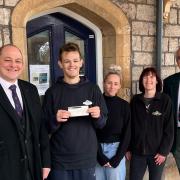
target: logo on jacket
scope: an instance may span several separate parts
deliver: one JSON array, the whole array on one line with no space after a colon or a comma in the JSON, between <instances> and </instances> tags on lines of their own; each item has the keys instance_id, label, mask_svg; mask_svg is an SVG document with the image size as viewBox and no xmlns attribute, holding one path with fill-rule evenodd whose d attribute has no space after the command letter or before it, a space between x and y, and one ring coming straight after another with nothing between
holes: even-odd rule
<instances>
[{"instance_id":1,"label":"logo on jacket","mask_svg":"<svg viewBox=\"0 0 180 180\"><path fill-rule=\"evenodd\" d=\"M92 102L90 100L86 100L86 101L82 103L87 106L92 105Z\"/></svg>"},{"instance_id":2,"label":"logo on jacket","mask_svg":"<svg viewBox=\"0 0 180 180\"><path fill-rule=\"evenodd\" d=\"M158 116L162 115L162 113L158 111L156 111L151 113L153 114L151 115Z\"/></svg>"}]
</instances>

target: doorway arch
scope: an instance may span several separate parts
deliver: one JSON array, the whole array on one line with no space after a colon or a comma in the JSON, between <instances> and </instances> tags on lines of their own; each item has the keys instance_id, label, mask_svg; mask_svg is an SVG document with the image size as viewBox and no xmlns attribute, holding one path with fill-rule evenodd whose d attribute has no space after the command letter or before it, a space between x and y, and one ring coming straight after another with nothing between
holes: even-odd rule
<instances>
[{"instance_id":1,"label":"doorway arch","mask_svg":"<svg viewBox=\"0 0 180 180\"><path fill-rule=\"evenodd\" d=\"M99 0L91 0L91 3L87 0L57 0L53 1L49 0L21 0L14 9L12 13L12 18L11 22L12 26L12 39L13 43L17 45L22 51L25 61L25 67L27 68L27 52L26 29L26 25L27 21L38 14L39 14L54 8L63 7L69 10L78 14L91 22L97 26L101 30L102 34L103 66L105 70L110 64L114 63L121 66L123 70L123 90L121 96L124 96L124 98L127 98L131 83L130 68L130 27L127 18L122 11L122 10L109 1ZM26 70L21 78L28 79L28 72L26 68Z\"/></svg>"},{"instance_id":2,"label":"doorway arch","mask_svg":"<svg viewBox=\"0 0 180 180\"><path fill-rule=\"evenodd\" d=\"M103 59L102 52L102 34L100 30L97 26L87 19L86 19L78 14L66 8L62 7L58 7L56 8L41 12L38 14L33 15L28 21L32 20L45 15L58 12L59 13L66 15L74 19L76 19L81 23L85 25L90 29L92 29L95 34L96 38L96 52L99 52L97 53L96 54L96 61L97 59L96 66L96 74L98 74L97 78L97 82L101 89L102 91L103 87L103 83L102 85L103 79L103 62L102 57Z\"/></svg>"}]
</instances>

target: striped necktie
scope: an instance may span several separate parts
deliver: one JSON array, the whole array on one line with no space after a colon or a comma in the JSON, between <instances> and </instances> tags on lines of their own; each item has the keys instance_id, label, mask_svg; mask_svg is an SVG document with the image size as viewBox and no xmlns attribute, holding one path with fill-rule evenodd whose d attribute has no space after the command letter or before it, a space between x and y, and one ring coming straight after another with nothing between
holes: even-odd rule
<instances>
[{"instance_id":1,"label":"striped necktie","mask_svg":"<svg viewBox=\"0 0 180 180\"><path fill-rule=\"evenodd\" d=\"M12 85L8 88L12 91L12 97L15 105L15 109L17 113L21 118L22 116L23 110L22 109L19 98L18 98L16 90L16 85Z\"/></svg>"}]
</instances>

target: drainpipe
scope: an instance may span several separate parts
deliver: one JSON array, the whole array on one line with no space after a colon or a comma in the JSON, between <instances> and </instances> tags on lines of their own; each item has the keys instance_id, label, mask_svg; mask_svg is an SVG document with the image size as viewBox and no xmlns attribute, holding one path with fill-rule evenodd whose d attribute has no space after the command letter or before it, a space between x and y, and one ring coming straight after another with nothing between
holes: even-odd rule
<instances>
[{"instance_id":1,"label":"drainpipe","mask_svg":"<svg viewBox=\"0 0 180 180\"><path fill-rule=\"evenodd\" d=\"M160 77L161 75L161 68L162 52L162 44L163 28L163 0L160 0L156 1L157 3L156 18L157 16L156 21L156 65L157 71Z\"/></svg>"}]
</instances>

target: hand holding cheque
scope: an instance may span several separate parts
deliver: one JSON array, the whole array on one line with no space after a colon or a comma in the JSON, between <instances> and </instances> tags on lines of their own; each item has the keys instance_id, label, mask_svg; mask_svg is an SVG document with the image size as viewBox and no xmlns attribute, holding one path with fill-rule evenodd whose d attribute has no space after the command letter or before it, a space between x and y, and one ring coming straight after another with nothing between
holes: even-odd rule
<instances>
[{"instance_id":1,"label":"hand holding cheque","mask_svg":"<svg viewBox=\"0 0 180 180\"><path fill-rule=\"evenodd\" d=\"M68 121L69 117L87 116L90 114L93 118L99 118L100 116L100 110L99 106L96 106L89 108L89 106L71 106L73 107L68 107L68 110L61 110L61 109L57 111L56 118L58 122L64 122Z\"/></svg>"}]
</instances>

